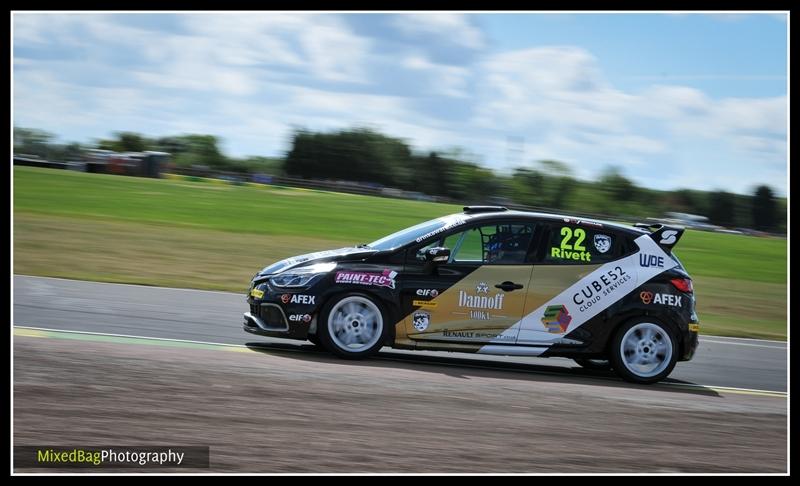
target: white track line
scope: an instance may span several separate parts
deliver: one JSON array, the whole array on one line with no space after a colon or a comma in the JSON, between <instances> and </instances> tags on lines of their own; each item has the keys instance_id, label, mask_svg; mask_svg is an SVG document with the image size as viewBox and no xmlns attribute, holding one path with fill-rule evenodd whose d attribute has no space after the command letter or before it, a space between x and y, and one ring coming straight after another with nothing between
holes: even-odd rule
<instances>
[{"instance_id":1,"label":"white track line","mask_svg":"<svg viewBox=\"0 0 800 486\"><path fill-rule=\"evenodd\" d=\"M246 345L222 343L198 341L181 339L165 338L146 336L106 333L86 331L68 330L28 326L18 325L14 325L15 328L55 332L104 336L130 338L151 340L160 341L180 342L185 343L210 345L215 346L234 347L247 348Z\"/></svg>"},{"instance_id":2,"label":"white track line","mask_svg":"<svg viewBox=\"0 0 800 486\"><path fill-rule=\"evenodd\" d=\"M782 346L774 346L755 344L743 343L739 343L724 341L720 341L709 339L703 339L701 335L699 342L700 346L705 343L711 343L740 346L757 347L774 349L787 350L786 345Z\"/></svg>"},{"instance_id":3,"label":"white track line","mask_svg":"<svg viewBox=\"0 0 800 486\"><path fill-rule=\"evenodd\" d=\"M226 347L249 348L245 345L208 342L179 339L117 334L84 331L64 330L56 329L14 325L17 328L44 331L69 333L93 335L130 338L160 341L180 342L187 343ZM702 389L709 389L717 391L726 391L757 394L757 393L781 396L786 396L787 392L772 390L765 390L718 386L694 384L670 383L659 383L659 385L664 385L680 387L686 387ZM488 368L472 364L444 363L435 362L434 365L441 365L484 369ZM403 361L390 358L381 358L386 360Z\"/></svg>"},{"instance_id":4,"label":"white track line","mask_svg":"<svg viewBox=\"0 0 800 486\"><path fill-rule=\"evenodd\" d=\"M220 291L197 289L177 288L156 286L137 284L133 284L110 282L103 282L83 280L78 280L55 277L38 276L21 274L14 274L15 277L18 276L29 278L56 280L88 284L115 285L137 287L147 289L159 289L179 291L198 292L202 292L229 295L246 295L246 289L241 292L236 292Z\"/></svg>"},{"instance_id":5,"label":"white track line","mask_svg":"<svg viewBox=\"0 0 800 486\"><path fill-rule=\"evenodd\" d=\"M750 341L754 341L772 343L786 344L788 341L770 340L762 339L746 338L726 336L717 336L713 335L714 338L718 339L737 340Z\"/></svg>"}]
</instances>

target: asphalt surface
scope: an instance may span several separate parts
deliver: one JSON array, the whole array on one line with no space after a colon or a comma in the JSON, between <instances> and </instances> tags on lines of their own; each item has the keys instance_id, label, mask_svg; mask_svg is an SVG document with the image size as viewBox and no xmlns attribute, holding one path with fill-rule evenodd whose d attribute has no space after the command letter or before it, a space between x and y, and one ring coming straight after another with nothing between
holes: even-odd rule
<instances>
[{"instance_id":1,"label":"asphalt surface","mask_svg":"<svg viewBox=\"0 0 800 486\"><path fill-rule=\"evenodd\" d=\"M309 350L303 352L96 335L46 330L14 328L13 395L13 442L15 446L76 448L111 447L116 450L140 446L209 446L209 468L191 468L179 472L317 473L710 473L787 473L787 397L773 394L662 385L644 387L594 378L536 371L525 372L380 359L349 361ZM60 462L51 469L21 467L21 455L15 455L14 472L29 472L178 472L141 465L135 469L65 468Z\"/></svg>"},{"instance_id":2,"label":"asphalt surface","mask_svg":"<svg viewBox=\"0 0 800 486\"><path fill-rule=\"evenodd\" d=\"M241 328L241 314L247 310L244 294L228 293L77 281L14 275L13 299L14 307L13 322L16 326L186 340L216 343L262 346L311 353L308 346L301 342L260 337L245 333ZM783 342L701 336L700 345L693 360L679 363L666 382L786 392L787 388L787 344ZM537 374L591 379L600 383L621 381L611 373L582 370L570 360L557 358L485 357L469 354L438 352L413 352L384 348L377 359L425 364L432 363L458 367L506 368Z\"/></svg>"}]
</instances>

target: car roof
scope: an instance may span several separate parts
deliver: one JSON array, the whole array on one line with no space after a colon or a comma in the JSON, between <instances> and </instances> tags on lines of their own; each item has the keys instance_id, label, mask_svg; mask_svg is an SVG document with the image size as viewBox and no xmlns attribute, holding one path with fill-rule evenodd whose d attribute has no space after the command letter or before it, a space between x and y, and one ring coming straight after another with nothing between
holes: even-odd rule
<instances>
[{"instance_id":1,"label":"car roof","mask_svg":"<svg viewBox=\"0 0 800 486\"><path fill-rule=\"evenodd\" d=\"M499 208L495 210L488 208L482 208L477 211L471 211L466 207L464 213L455 213L458 215L466 218L470 221L507 219L528 219L545 220L549 222L554 222L569 223L597 227L608 228L613 230L622 231L637 235L650 233L648 231L628 225L601 220L570 215L514 210L510 210L503 208Z\"/></svg>"}]
</instances>

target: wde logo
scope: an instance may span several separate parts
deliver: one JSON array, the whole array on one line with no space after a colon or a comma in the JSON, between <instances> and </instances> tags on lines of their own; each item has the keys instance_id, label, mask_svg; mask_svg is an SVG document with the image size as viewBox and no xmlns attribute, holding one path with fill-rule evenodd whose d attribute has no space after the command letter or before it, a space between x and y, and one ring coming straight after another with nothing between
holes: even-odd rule
<instances>
[{"instance_id":1,"label":"wde logo","mask_svg":"<svg viewBox=\"0 0 800 486\"><path fill-rule=\"evenodd\" d=\"M541 320L541 321L549 333L565 333L572 319L565 305L553 305L547 307Z\"/></svg>"},{"instance_id":2,"label":"wde logo","mask_svg":"<svg viewBox=\"0 0 800 486\"><path fill-rule=\"evenodd\" d=\"M662 256L651 255L642 253L639 256L640 267L653 267L664 268L664 257Z\"/></svg>"}]
</instances>

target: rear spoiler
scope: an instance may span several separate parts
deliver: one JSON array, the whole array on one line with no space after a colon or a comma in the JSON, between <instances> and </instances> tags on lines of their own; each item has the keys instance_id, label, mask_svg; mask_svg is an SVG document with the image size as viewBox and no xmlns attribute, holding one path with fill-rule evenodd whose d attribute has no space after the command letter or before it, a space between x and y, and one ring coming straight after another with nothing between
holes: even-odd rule
<instances>
[{"instance_id":1,"label":"rear spoiler","mask_svg":"<svg viewBox=\"0 0 800 486\"><path fill-rule=\"evenodd\" d=\"M669 252L676 245L685 231L685 227L675 226L669 226L658 223L636 223L634 227L646 229L651 232L649 236L661 247Z\"/></svg>"}]
</instances>

